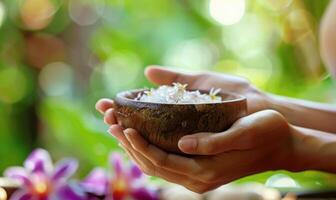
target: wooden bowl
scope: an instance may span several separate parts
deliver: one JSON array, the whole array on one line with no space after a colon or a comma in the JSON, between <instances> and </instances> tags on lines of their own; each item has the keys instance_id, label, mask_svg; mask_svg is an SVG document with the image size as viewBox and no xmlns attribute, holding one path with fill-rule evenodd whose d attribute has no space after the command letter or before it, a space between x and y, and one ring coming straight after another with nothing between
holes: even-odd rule
<instances>
[{"instance_id":1,"label":"wooden bowl","mask_svg":"<svg viewBox=\"0 0 336 200\"><path fill-rule=\"evenodd\" d=\"M222 97L222 101L218 103L186 104L174 104L160 103L144 102L135 100L139 93L142 93L147 90L142 89L140 90L134 90L118 93L115 99L115 115L119 123L126 128L134 128L145 138L151 143L167 151L182 154L178 147L178 140L183 136L200 132L219 132L227 130L236 120L246 115L247 111L247 105L246 98L237 94L226 92L222 92L218 94ZM209 93L209 91L199 91L202 93Z\"/></svg>"}]
</instances>

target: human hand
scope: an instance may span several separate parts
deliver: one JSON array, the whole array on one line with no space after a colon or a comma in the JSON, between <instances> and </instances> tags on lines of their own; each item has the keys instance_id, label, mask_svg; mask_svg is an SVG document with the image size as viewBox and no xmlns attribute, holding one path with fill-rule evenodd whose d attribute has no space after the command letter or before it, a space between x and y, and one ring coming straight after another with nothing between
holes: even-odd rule
<instances>
[{"instance_id":1,"label":"human hand","mask_svg":"<svg viewBox=\"0 0 336 200\"><path fill-rule=\"evenodd\" d=\"M207 72L199 73L182 73L164 68L160 67L149 67L145 70L145 74L149 81L156 84L161 85L169 85L174 82L178 82L188 84L188 89L201 90L209 90L212 88L219 88L223 90L240 94L247 98L248 108L248 114L252 113L269 108L270 106L270 97L260 91L252 85L251 85L247 79L240 77L226 74L218 73Z\"/></svg>"},{"instance_id":2,"label":"human hand","mask_svg":"<svg viewBox=\"0 0 336 200\"><path fill-rule=\"evenodd\" d=\"M111 134L115 136L129 155L139 166L146 174L159 177L171 182L182 185L195 192L202 193L245 176L269 170L286 169L291 169L291 157L293 153L291 127L283 117L279 113L269 110L258 112L238 120L230 129L221 133L214 134L210 133L200 133L183 137L179 143L179 147L183 152L196 155L188 157L168 153L160 149L149 143L139 135L135 129L124 129L118 125L112 125L109 130Z\"/></svg>"},{"instance_id":3,"label":"human hand","mask_svg":"<svg viewBox=\"0 0 336 200\"><path fill-rule=\"evenodd\" d=\"M212 88L219 88L223 90L237 93L243 95L247 97L248 109L248 113L253 113L262 110L266 109L271 106L269 106L269 97L265 94L261 92L254 87L245 79L240 77L223 74L215 73L201 73L195 74L181 73L170 70L160 67L149 67L145 70L145 74L149 81L156 84L161 85L168 85L177 82L184 83L188 84L188 89L210 90ZM105 115L104 119L107 124L111 125L117 123L117 122L113 114L113 101L108 99L101 99L96 103L96 108Z\"/></svg>"}]
</instances>

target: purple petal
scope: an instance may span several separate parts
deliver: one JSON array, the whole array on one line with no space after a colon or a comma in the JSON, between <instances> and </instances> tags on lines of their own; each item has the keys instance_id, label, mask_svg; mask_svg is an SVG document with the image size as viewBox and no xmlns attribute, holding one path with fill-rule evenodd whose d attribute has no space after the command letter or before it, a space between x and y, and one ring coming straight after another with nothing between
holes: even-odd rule
<instances>
[{"instance_id":1,"label":"purple petal","mask_svg":"<svg viewBox=\"0 0 336 200\"><path fill-rule=\"evenodd\" d=\"M80 187L78 183L72 182L67 185L65 185L57 189L56 193L52 197L51 199L60 200L86 200L87 198L87 196L84 190Z\"/></svg>"},{"instance_id":2,"label":"purple petal","mask_svg":"<svg viewBox=\"0 0 336 200\"><path fill-rule=\"evenodd\" d=\"M16 190L18 191L14 192L10 198L10 200L33 200L33 196L30 194L25 190Z\"/></svg>"},{"instance_id":3,"label":"purple petal","mask_svg":"<svg viewBox=\"0 0 336 200\"><path fill-rule=\"evenodd\" d=\"M50 173L52 169L52 162L49 154L46 150L42 149L36 149L31 153L25 161L24 163L24 167L30 171L33 172L35 172Z\"/></svg>"},{"instance_id":4,"label":"purple petal","mask_svg":"<svg viewBox=\"0 0 336 200\"><path fill-rule=\"evenodd\" d=\"M78 163L76 160L72 159L64 159L57 163L57 164L53 173L52 178L53 181L66 180L73 175L76 171L78 167Z\"/></svg>"},{"instance_id":5,"label":"purple petal","mask_svg":"<svg viewBox=\"0 0 336 200\"><path fill-rule=\"evenodd\" d=\"M131 192L131 196L136 200L158 200L159 198L159 197L158 193L154 190L148 189L144 187L140 187L135 189Z\"/></svg>"},{"instance_id":6,"label":"purple petal","mask_svg":"<svg viewBox=\"0 0 336 200\"><path fill-rule=\"evenodd\" d=\"M108 179L107 173L104 169L100 168L94 168L90 173L81 184L85 189L88 192L95 194L99 196L101 195L105 195L107 191Z\"/></svg>"},{"instance_id":7,"label":"purple petal","mask_svg":"<svg viewBox=\"0 0 336 200\"><path fill-rule=\"evenodd\" d=\"M112 153L110 157L110 162L113 168L116 175L117 176L121 175L123 172L122 160L123 160L121 155L117 153Z\"/></svg>"},{"instance_id":8,"label":"purple petal","mask_svg":"<svg viewBox=\"0 0 336 200\"><path fill-rule=\"evenodd\" d=\"M4 173L4 176L20 182L21 185L22 183L24 187L31 187L32 185L32 183L29 176L30 176L26 169L22 167L9 167L11 168L7 168Z\"/></svg>"},{"instance_id":9,"label":"purple petal","mask_svg":"<svg viewBox=\"0 0 336 200\"><path fill-rule=\"evenodd\" d=\"M134 179L138 179L142 177L143 173L140 168L136 165L132 163L130 169L130 175L131 177L129 178Z\"/></svg>"}]
</instances>

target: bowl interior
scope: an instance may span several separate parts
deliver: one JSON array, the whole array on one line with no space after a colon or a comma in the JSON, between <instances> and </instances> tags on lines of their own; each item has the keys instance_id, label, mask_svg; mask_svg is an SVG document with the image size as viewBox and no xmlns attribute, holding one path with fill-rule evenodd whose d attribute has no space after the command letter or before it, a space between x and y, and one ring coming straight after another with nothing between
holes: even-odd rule
<instances>
[{"instance_id":1,"label":"bowl interior","mask_svg":"<svg viewBox=\"0 0 336 200\"><path fill-rule=\"evenodd\" d=\"M138 98L139 92L141 95L146 91L148 91L148 89L135 89L137 90L132 90L119 93L116 97L121 98L128 101L142 102L146 103L163 104L170 104L172 103L156 102L147 102L136 100L137 96ZM230 92L225 91L221 91L216 95L221 96L222 100L221 102L198 103L201 104L215 104L228 102L241 101L246 99L244 96ZM207 93L205 94L209 94L209 91L205 90L199 90L202 94ZM179 105L194 104L196 103L178 103L173 105ZM194 90L187 90L190 91L196 91Z\"/></svg>"}]
</instances>

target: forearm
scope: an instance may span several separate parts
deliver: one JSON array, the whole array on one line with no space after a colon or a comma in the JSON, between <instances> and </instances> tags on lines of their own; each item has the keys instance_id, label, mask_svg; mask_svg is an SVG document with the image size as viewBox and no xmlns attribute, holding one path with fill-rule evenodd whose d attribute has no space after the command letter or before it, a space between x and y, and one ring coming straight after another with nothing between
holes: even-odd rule
<instances>
[{"instance_id":1,"label":"forearm","mask_svg":"<svg viewBox=\"0 0 336 200\"><path fill-rule=\"evenodd\" d=\"M295 171L314 170L318 170L327 172L336 173L336 135L329 133L300 127L292 126L292 133L293 137L292 144L293 150L291 159L292 163L288 170Z\"/></svg>"},{"instance_id":2,"label":"forearm","mask_svg":"<svg viewBox=\"0 0 336 200\"><path fill-rule=\"evenodd\" d=\"M270 108L279 112L286 117L286 118L290 123L298 126L303 127L324 131L334 133L336 133L336 106L325 104L311 102L273 95L268 96L270 100L269 102Z\"/></svg>"}]
</instances>

